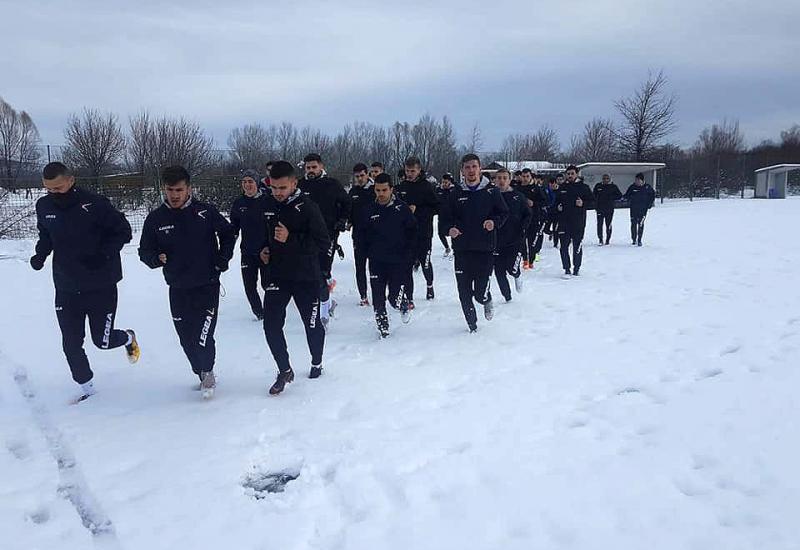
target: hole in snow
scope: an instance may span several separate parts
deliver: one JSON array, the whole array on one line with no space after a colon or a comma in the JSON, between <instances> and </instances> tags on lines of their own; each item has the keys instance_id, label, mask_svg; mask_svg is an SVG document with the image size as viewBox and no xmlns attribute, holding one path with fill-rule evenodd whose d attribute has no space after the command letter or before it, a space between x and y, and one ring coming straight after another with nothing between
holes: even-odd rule
<instances>
[{"instance_id":1,"label":"hole in snow","mask_svg":"<svg viewBox=\"0 0 800 550\"><path fill-rule=\"evenodd\" d=\"M241 484L246 490L247 494L258 500L266 498L271 493L280 493L284 491L286 485L299 477L299 471L284 471L280 472L253 472L247 475Z\"/></svg>"}]
</instances>

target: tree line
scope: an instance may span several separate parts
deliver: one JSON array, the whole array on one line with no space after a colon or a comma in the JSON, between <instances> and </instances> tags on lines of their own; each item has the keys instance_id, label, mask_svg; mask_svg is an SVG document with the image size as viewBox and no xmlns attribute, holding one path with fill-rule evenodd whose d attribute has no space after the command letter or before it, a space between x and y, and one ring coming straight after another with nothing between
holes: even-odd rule
<instances>
[{"instance_id":1,"label":"tree line","mask_svg":"<svg viewBox=\"0 0 800 550\"><path fill-rule=\"evenodd\" d=\"M324 158L329 172L345 176L356 162L382 161L393 174L408 156L418 156L427 170L438 177L443 172L457 170L459 157L470 150L480 152L486 161L545 160L578 164L590 161L660 161L668 164L668 175L687 182L732 187L749 180L753 168L772 162L800 162L800 125L795 124L781 133L780 141L768 141L749 147L737 120L724 120L701 131L693 147L683 148L668 140L677 128L678 98L671 92L664 72L652 72L631 94L612 102L616 117L594 117L563 146L555 129L547 124L531 132L507 135L498 151L483 151L482 131L477 123L460 143L450 118L425 114L415 122L398 121L386 126L362 122L349 123L333 135L311 126L301 128L288 121L268 124L255 122L230 130L223 151L198 122L181 117L158 116L144 110L123 121L115 114L88 108L70 115L64 130L64 145L56 156L74 168L80 175L93 178L124 171L155 179L164 165L181 164L193 174L234 174L245 168L262 169L270 159L286 159L297 163L307 152L317 152ZM0 97L0 182L7 190L28 179L34 179L43 157L38 129L27 111L18 111ZM738 183L726 185L731 178Z\"/></svg>"}]
</instances>

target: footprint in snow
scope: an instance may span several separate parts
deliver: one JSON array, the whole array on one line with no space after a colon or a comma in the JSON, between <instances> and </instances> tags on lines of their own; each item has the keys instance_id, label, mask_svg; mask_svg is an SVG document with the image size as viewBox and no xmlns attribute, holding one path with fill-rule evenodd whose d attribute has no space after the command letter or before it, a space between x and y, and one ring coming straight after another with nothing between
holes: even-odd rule
<instances>
[{"instance_id":1,"label":"footprint in snow","mask_svg":"<svg viewBox=\"0 0 800 550\"><path fill-rule=\"evenodd\" d=\"M717 368L708 368L700 371L697 376L697 380L709 379L723 374L724 370Z\"/></svg>"},{"instance_id":2,"label":"footprint in snow","mask_svg":"<svg viewBox=\"0 0 800 550\"><path fill-rule=\"evenodd\" d=\"M737 353L741 348L741 345L737 344L730 344L719 351L720 356L723 356Z\"/></svg>"},{"instance_id":3,"label":"footprint in snow","mask_svg":"<svg viewBox=\"0 0 800 550\"><path fill-rule=\"evenodd\" d=\"M6 447L10 454L15 458L19 460L24 460L28 458L31 453L28 443L23 440L11 439L6 441Z\"/></svg>"}]
</instances>

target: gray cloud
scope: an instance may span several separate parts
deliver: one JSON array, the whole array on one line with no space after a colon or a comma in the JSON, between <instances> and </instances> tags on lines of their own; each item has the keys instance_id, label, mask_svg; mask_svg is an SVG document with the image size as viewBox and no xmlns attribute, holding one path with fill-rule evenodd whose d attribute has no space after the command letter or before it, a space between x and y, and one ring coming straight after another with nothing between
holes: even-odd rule
<instances>
[{"instance_id":1,"label":"gray cloud","mask_svg":"<svg viewBox=\"0 0 800 550\"><path fill-rule=\"evenodd\" d=\"M111 110L125 117L143 108L198 119L223 143L229 129L243 123L288 120L334 130L354 119L386 124L396 119L415 119L424 112L449 115L464 134L478 121L490 147L499 145L504 135L549 123L559 131L564 144L591 116L614 116L612 100L629 93L647 74L648 68L664 68L679 99L680 128L672 140L689 145L702 128L725 117L738 117L751 143L779 135L780 130L800 121L799 40L791 26L800 14L798 2L785 0L756 4L743 0L692 2L685 0L645 2L631 0L550 2L517 1L376 3L355 1L331 3L305 1L253 4L237 0L208 2L178 0L168 4L146 1L125 6L83 1L48 3L0 2L0 10L13 21L1 34L0 96L34 115L46 142L60 143L63 123L69 113L88 106Z\"/></svg>"}]
</instances>

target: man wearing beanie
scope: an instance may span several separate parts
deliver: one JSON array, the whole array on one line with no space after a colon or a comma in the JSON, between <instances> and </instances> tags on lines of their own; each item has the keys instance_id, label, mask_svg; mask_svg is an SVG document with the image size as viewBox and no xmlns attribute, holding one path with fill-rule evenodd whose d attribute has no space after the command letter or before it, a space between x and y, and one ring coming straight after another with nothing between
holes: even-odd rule
<instances>
[{"instance_id":1,"label":"man wearing beanie","mask_svg":"<svg viewBox=\"0 0 800 550\"><path fill-rule=\"evenodd\" d=\"M53 277L55 288L55 309L62 335L63 349L74 380L82 388L74 403L82 401L96 393L93 382L93 374L83 347L86 318L88 317L92 341L99 349L112 349L124 346L130 363L134 363L139 360L140 350L133 330L119 330L114 328L117 305L117 284L122 278L120 250L132 237L131 228L124 215L113 207L108 199L75 186L75 178L67 167L59 162L48 163L43 170L43 184L48 194L37 201L36 208L39 237L30 264L36 272L43 268L46 258L53 252Z\"/></svg>"},{"instance_id":2,"label":"man wearing beanie","mask_svg":"<svg viewBox=\"0 0 800 550\"><path fill-rule=\"evenodd\" d=\"M262 289L266 288L268 277L268 268L261 260L259 255L266 239L267 223L267 205L271 198L259 189L259 174L253 169L243 171L241 179L242 195L234 201L230 213L230 220L237 238L241 233L240 249L241 253L241 272L245 293L253 313L258 320L263 320L263 301L257 290L258 281L260 276Z\"/></svg>"}]
</instances>

